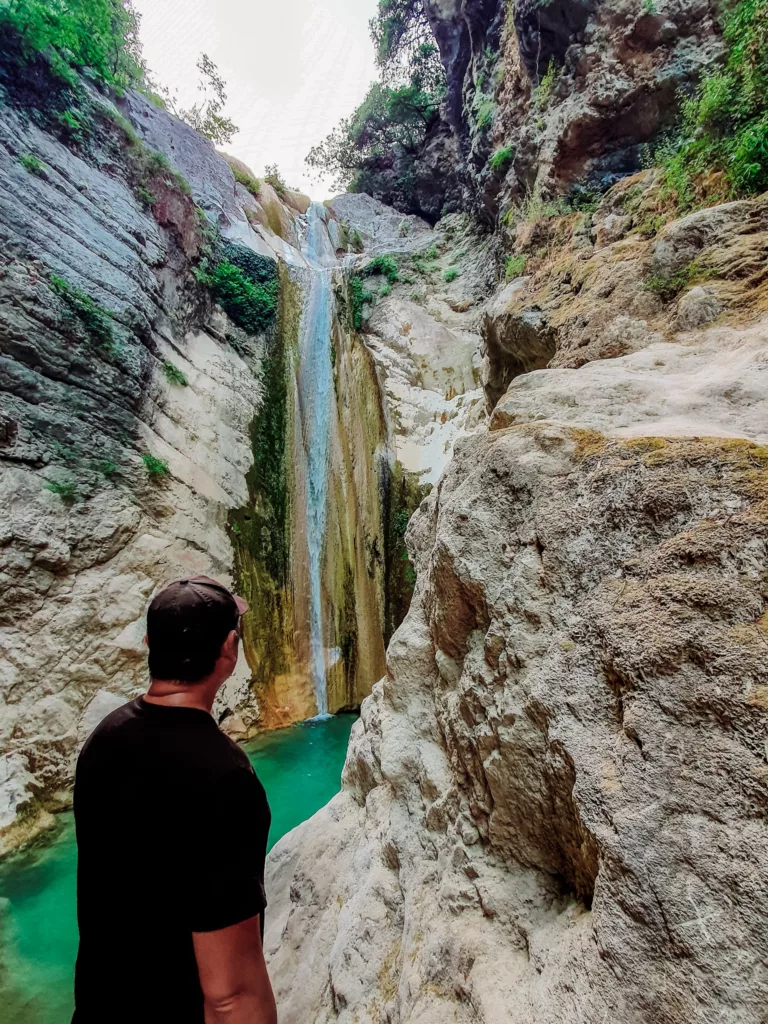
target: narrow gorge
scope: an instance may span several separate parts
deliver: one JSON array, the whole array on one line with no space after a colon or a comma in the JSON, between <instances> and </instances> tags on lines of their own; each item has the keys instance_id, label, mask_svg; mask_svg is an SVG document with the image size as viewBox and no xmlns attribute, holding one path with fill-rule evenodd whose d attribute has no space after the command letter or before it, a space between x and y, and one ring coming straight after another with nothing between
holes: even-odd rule
<instances>
[{"instance_id":1,"label":"narrow gorge","mask_svg":"<svg viewBox=\"0 0 768 1024\"><path fill-rule=\"evenodd\" d=\"M39 843L70 804L74 760L88 733L106 714L145 689L144 610L157 588L176 576L203 572L235 586L249 602L241 663L214 708L223 730L243 743L294 723L356 710L339 795L279 841L268 857L265 948L282 1024L765 1024L768 994L768 280L767 8L763 0L383 0L372 25L383 76L351 119L310 156L310 163L348 174L349 190L321 203L251 170L137 88L115 89L85 72L63 77L48 53L26 51L10 30L0 49L0 853Z\"/></svg>"}]
</instances>

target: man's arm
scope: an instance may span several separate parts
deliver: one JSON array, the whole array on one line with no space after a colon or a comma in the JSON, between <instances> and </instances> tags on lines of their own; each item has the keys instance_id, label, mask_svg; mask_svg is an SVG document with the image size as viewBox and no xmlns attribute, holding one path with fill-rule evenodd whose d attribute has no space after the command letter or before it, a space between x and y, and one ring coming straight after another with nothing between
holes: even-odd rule
<instances>
[{"instance_id":1,"label":"man's arm","mask_svg":"<svg viewBox=\"0 0 768 1024\"><path fill-rule=\"evenodd\" d=\"M256 915L242 922L217 931L192 933L200 981L205 1001L205 1024L277 1024L277 1010L263 954L260 916Z\"/></svg>"}]
</instances>

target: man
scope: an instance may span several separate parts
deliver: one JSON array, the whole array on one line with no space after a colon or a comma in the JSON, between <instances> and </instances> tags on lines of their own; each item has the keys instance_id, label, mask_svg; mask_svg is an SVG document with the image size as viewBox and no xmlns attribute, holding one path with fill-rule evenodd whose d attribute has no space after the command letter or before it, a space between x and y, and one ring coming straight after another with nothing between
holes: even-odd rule
<instances>
[{"instance_id":1,"label":"man","mask_svg":"<svg viewBox=\"0 0 768 1024\"><path fill-rule=\"evenodd\" d=\"M89 738L78 760L74 800L78 847L78 916L80 940L75 983L76 1024L277 1024L276 1007L262 951L264 899L263 874L270 814L265 794L245 754L218 727L210 712L217 692L234 671L238 658L239 622L248 605L210 578L198 577L172 582L151 601L146 627L151 683L148 693L109 715Z\"/></svg>"}]
</instances>

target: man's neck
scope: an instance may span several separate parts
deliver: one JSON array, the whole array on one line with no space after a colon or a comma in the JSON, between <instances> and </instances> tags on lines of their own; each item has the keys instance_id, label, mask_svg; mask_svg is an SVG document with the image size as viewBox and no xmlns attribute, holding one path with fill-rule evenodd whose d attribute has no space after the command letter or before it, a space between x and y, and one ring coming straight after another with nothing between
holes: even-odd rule
<instances>
[{"instance_id":1,"label":"man's neck","mask_svg":"<svg viewBox=\"0 0 768 1024\"><path fill-rule=\"evenodd\" d=\"M210 685L207 679L194 684L184 684L176 681L160 680L153 679L148 691L144 696L144 701L162 706L191 708L205 711L211 715L217 688Z\"/></svg>"}]
</instances>

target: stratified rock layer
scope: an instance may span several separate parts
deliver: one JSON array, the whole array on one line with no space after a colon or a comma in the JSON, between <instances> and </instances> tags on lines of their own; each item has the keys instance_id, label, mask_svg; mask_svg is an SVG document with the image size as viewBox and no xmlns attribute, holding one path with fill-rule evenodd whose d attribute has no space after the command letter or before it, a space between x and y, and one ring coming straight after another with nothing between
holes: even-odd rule
<instances>
[{"instance_id":1,"label":"stratified rock layer","mask_svg":"<svg viewBox=\"0 0 768 1024\"><path fill-rule=\"evenodd\" d=\"M269 861L267 951L285 1024L309 1021L525 1024L586 1021L674 1023L762 1022L766 998L768 883L763 863L768 799L765 737L768 691L765 583L768 573L768 450L742 440L610 441L596 433L544 424L511 428L460 442L450 468L413 521L408 534L420 575L411 612L389 647L389 674L375 689L352 736L341 796L277 845Z\"/></svg>"}]
</instances>

